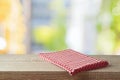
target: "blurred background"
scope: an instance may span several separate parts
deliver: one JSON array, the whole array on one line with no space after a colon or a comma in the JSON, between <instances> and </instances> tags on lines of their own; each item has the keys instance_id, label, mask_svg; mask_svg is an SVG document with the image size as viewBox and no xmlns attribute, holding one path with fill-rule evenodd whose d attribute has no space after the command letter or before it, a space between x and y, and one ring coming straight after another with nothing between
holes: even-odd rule
<instances>
[{"instance_id":1,"label":"blurred background","mask_svg":"<svg viewBox=\"0 0 120 80\"><path fill-rule=\"evenodd\" d=\"M63 50L69 48L70 48L83 53L93 55L93 54L118 55L120 54L120 0L0 0L0 54L36 54L41 52L56 51Z\"/></svg>"}]
</instances>

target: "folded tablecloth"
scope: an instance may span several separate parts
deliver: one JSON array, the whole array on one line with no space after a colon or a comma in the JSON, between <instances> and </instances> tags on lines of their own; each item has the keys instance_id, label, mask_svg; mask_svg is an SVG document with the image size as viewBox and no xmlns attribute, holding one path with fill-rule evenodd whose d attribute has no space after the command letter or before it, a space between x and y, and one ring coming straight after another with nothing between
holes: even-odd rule
<instances>
[{"instance_id":1,"label":"folded tablecloth","mask_svg":"<svg viewBox=\"0 0 120 80\"><path fill-rule=\"evenodd\" d=\"M79 72L90 70L96 69L100 68L105 67L108 65L108 62L104 60L94 58L84 54L78 52L70 49L66 49L66 50L56 52L44 53L40 53L39 56L53 64L58 66L64 69L69 72L70 75L74 75Z\"/></svg>"}]
</instances>

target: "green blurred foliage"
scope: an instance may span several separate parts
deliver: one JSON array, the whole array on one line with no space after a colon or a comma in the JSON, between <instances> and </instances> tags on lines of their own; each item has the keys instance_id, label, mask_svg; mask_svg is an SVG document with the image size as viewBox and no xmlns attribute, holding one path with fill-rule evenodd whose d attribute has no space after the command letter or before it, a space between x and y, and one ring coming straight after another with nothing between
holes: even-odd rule
<instances>
[{"instance_id":1,"label":"green blurred foliage","mask_svg":"<svg viewBox=\"0 0 120 80\"><path fill-rule=\"evenodd\" d=\"M49 50L61 50L67 48L66 41L65 43L66 33L66 13L65 15L66 11L65 8L63 4L63 0L56 0L52 2L50 6L52 10L56 12L56 13L52 21L51 25L47 26L39 26L39 27L34 29L33 32L34 39L37 44L41 44L44 45L45 48Z\"/></svg>"},{"instance_id":2,"label":"green blurred foliage","mask_svg":"<svg viewBox=\"0 0 120 80\"><path fill-rule=\"evenodd\" d=\"M97 16L100 16L104 14L105 13L109 13L107 14L111 16L109 16L111 20L110 24L107 26L102 23L98 20L97 28L98 32L98 50L106 52L117 52L118 49L120 49L120 5L119 7L120 3L120 0L101 0L103 1L102 4L101 10L99 15ZM119 11L116 11L117 10Z\"/></svg>"}]
</instances>

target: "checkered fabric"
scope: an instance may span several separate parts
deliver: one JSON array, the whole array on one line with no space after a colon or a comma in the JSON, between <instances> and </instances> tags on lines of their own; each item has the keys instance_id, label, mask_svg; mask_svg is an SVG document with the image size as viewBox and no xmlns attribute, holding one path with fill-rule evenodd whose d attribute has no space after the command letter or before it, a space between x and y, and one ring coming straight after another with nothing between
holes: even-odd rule
<instances>
[{"instance_id":1,"label":"checkered fabric","mask_svg":"<svg viewBox=\"0 0 120 80\"><path fill-rule=\"evenodd\" d=\"M46 53L42 53L38 54L41 55L39 56L48 61L49 61L49 62L54 64L64 69L69 72L70 75L74 75L79 72L90 70L96 69L100 68L105 67L109 64L108 63L107 61L94 58L80 53L70 49L65 50L56 52Z\"/></svg>"}]
</instances>

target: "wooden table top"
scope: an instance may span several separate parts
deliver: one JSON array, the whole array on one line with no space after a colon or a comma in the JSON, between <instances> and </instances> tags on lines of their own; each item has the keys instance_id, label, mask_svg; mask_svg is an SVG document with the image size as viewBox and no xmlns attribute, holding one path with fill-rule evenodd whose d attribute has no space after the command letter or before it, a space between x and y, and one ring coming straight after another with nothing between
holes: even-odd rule
<instances>
[{"instance_id":1,"label":"wooden table top","mask_svg":"<svg viewBox=\"0 0 120 80\"><path fill-rule=\"evenodd\" d=\"M37 55L0 55L0 80L120 80L120 56L105 56L100 55L96 56L92 56L100 59L104 59L106 60L111 64L108 67L100 69L94 70L83 72L81 72L74 76L70 76L66 71L48 62L43 60Z\"/></svg>"}]
</instances>

